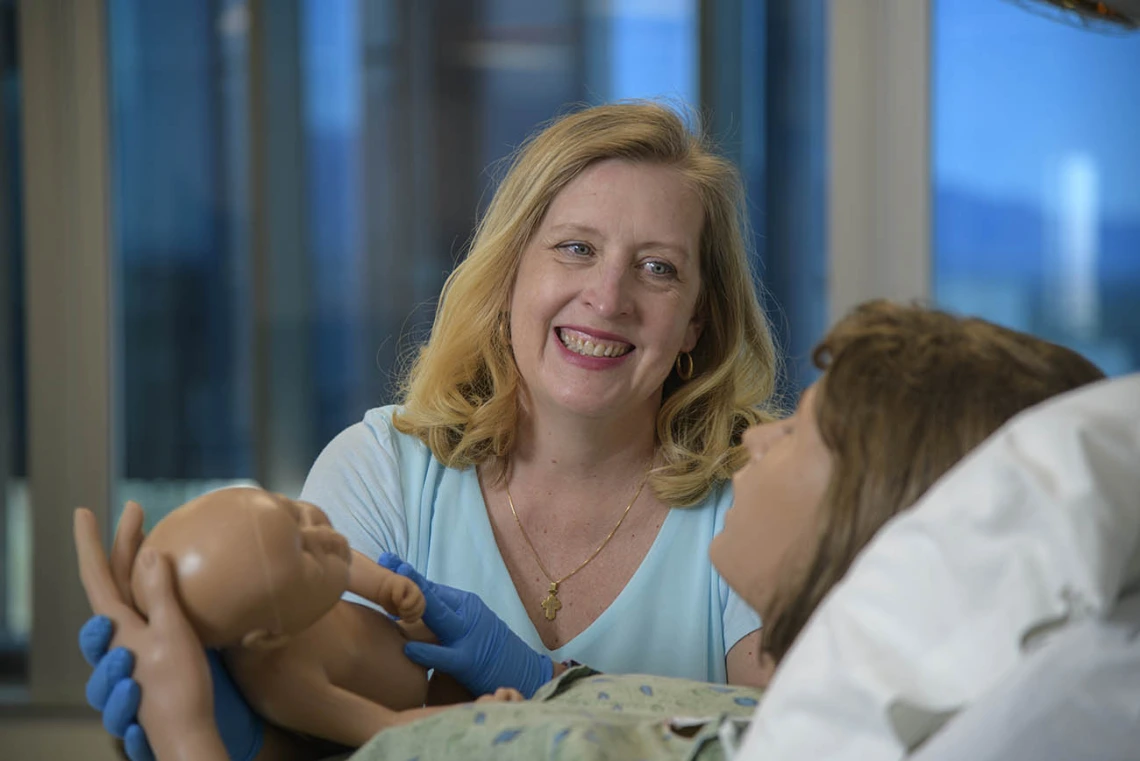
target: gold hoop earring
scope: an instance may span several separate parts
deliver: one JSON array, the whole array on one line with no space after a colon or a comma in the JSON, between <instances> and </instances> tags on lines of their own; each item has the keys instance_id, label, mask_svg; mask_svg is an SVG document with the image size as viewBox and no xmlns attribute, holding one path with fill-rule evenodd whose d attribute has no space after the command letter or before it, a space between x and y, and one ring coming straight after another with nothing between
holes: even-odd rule
<instances>
[{"instance_id":1,"label":"gold hoop earring","mask_svg":"<svg viewBox=\"0 0 1140 761\"><path fill-rule=\"evenodd\" d=\"M683 381L687 381L692 378L694 370L693 360L690 352L682 352L677 355L675 365L677 374Z\"/></svg>"}]
</instances>

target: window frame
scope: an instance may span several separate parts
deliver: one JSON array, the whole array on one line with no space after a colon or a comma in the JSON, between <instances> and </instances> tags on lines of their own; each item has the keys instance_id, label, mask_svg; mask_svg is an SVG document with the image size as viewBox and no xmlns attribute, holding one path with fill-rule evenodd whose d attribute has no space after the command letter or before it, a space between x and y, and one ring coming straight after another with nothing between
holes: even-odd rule
<instances>
[{"instance_id":1,"label":"window frame","mask_svg":"<svg viewBox=\"0 0 1140 761\"><path fill-rule=\"evenodd\" d=\"M28 495L32 529L32 635L28 651L28 702L33 705L71 706L83 703L83 687L90 672L76 646L76 632L90 613L80 582L72 537L72 510L81 505L91 508L103 527L107 525L114 457L110 420L112 396L112 294L106 5L104 0L21 0L17 6L22 94L23 173L25 237L25 260L27 323Z\"/></svg>"}]
</instances>

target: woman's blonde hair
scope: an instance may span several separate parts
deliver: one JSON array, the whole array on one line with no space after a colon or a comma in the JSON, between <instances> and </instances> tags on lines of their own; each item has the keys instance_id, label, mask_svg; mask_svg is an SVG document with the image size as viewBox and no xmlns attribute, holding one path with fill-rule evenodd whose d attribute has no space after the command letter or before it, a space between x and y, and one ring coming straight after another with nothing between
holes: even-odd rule
<instances>
[{"instance_id":1,"label":"woman's blonde hair","mask_svg":"<svg viewBox=\"0 0 1140 761\"><path fill-rule=\"evenodd\" d=\"M779 662L827 593L845 575L857 555L890 518L912 505L952 466L1017 413L1051 397L1105 377L1095 365L1073 350L976 318L962 318L931 309L876 300L860 306L833 327L814 351L814 362L824 371L815 396L818 430L832 457L832 474L819 509L819 527L808 569L787 574L762 627L762 648Z\"/></svg>"},{"instance_id":2,"label":"woman's blonde hair","mask_svg":"<svg viewBox=\"0 0 1140 761\"><path fill-rule=\"evenodd\" d=\"M743 187L736 167L713 152L703 134L689 130L676 111L654 102L626 102L587 108L557 119L521 146L476 230L467 255L446 280L431 333L404 379L402 409L393 417L397 430L420 437L445 466L460 468L510 456L519 412L520 381L510 346L506 318L522 252L537 229L555 196L587 167L606 158L663 165L677 169L698 195L705 215L700 240L701 290L696 309L704 328L691 356L694 370L689 381L672 372L666 380L655 427L660 457L649 483L659 498L672 506L691 505L704 498L716 481L728 479L744 458L738 439L746 427L766 417L766 406L774 390L777 361L769 328L760 306L745 240L746 222Z\"/></svg>"}]
</instances>

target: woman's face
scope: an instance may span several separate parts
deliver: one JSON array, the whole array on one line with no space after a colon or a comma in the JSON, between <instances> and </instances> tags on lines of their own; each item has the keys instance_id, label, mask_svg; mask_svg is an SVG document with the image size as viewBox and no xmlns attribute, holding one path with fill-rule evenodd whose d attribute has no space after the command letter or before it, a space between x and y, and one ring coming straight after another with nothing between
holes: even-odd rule
<instances>
[{"instance_id":1,"label":"woman's face","mask_svg":"<svg viewBox=\"0 0 1140 761\"><path fill-rule=\"evenodd\" d=\"M726 515L723 531L714 538L710 546L710 558L725 580L762 618L769 612L774 594L789 575L803 572L813 553L821 502L831 477L832 467L831 454L820 437L815 412L816 388L813 384L802 396L796 412L785 420L753 427L744 432L743 443L750 455L749 461L733 477L734 497L733 505Z\"/></svg>"},{"instance_id":2,"label":"woman's face","mask_svg":"<svg viewBox=\"0 0 1140 761\"><path fill-rule=\"evenodd\" d=\"M695 309L701 286L699 248L704 213L698 199L677 170L659 165L608 160L589 166L555 197L545 216L523 252L511 299L510 324L513 355L534 406L592 418L620 415L645 410L654 414L660 403L661 388L679 352L692 350L701 332Z\"/></svg>"}]
</instances>

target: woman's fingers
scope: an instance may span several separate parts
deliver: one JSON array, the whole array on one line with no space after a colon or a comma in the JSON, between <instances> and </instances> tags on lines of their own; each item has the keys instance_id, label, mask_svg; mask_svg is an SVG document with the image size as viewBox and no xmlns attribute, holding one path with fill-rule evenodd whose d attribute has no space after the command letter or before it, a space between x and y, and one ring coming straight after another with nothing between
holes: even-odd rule
<instances>
[{"instance_id":1,"label":"woman's fingers","mask_svg":"<svg viewBox=\"0 0 1140 761\"><path fill-rule=\"evenodd\" d=\"M144 538L143 526L144 514L140 505L133 501L127 501L118 524L110 555L110 561L112 576L123 602L133 607L131 584L131 574L137 552Z\"/></svg>"},{"instance_id":2,"label":"woman's fingers","mask_svg":"<svg viewBox=\"0 0 1140 761\"><path fill-rule=\"evenodd\" d=\"M422 620L441 642L449 644L459 639L465 632L465 624L461 617L449 606L439 599L432 587L420 586L424 602L424 608L421 616Z\"/></svg>"},{"instance_id":3,"label":"woman's fingers","mask_svg":"<svg viewBox=\"0 0 1140 761\"><path fill-rule=\"evenodd\" d=\"M120 627L129 622L141 624L141 619L123 600L114 580L100 541L97 522L93 513L85 508L77 508L74 517L74 537L78 559L81 581L94 614L109 616Z\"/></svg>"},{"instance_id":4,"label":"woman's fingers","mask_svg":"<svg viewBox=\"0 0 1140 761\"><path fill-rule=\"evenodd\" d=\"M123 737L124 748L130 761L156 761L154 753L150 746L145 733L139 724L135 723L129 726Z\"/></svg>"},{"instance_id":5,"label":"woman's fingers","mask_svg":"<svg viewBox=\"0 0 1140 761\"><path fill-rule=\"evenodd\" d=\"M137 722L138 709L141 702L141 689L139 684L132 679L125 678L116 682L111 690L106 706L103 712L103 724L109 733L118 738L123 738L129 727Z\"/></svg>"},{"instance_id":6,"label":"woman's fingers","mask_svg":"<svg viewBox=\"0 0 1140 761\"><path fill-rule=\"evenodd\" d=\"M122 681L129 678L133 672L135 662L133 654L124 648L119 647L112 650L97 663L93 672L86 685L86 699L91 706L100 712L104 711L115 687Z\"/></svg>"},{"instance_id":7,"label":"woman's fingers","mask_svg":"<svg viewBox=\"0 0 1140 761\"><path fill-rule=\"evenodd\" d=\"M99 615L88 619L79 631L79 644L80 650L88 664L94 667L101 661L108 651L114 632L114 624L108 617Z\"/></svg>"}]
</instances>

